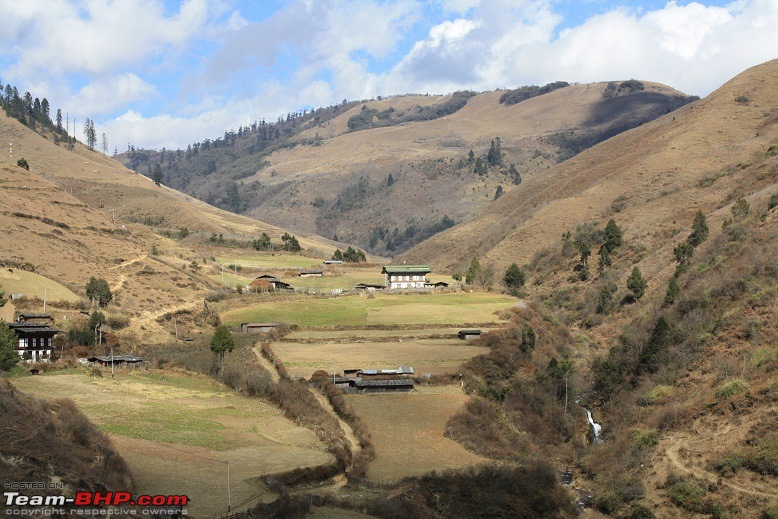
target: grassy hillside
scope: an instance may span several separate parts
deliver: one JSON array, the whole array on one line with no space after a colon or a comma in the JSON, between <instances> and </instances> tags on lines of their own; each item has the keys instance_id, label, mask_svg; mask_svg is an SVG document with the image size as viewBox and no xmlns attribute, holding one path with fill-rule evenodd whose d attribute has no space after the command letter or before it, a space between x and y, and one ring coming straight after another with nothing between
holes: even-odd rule
<instances>
[{"instance_id":1,"label":"grassy hillside","mask_svg":"<svg viewBox=\"0 0 778 519\"><path fill-rule=\"evenodd\" d=\"M664 247L675 234L686 230L698 209L710 215L737 195L744 194L762 199L768 196L775 182L778 159L769 151L776 141L775 107L778 103L778 61L773 61L744 72L704 99L635 129L612 138L540 175L529 176L521 185L487 207L475 218L434 237L404 255L409 261L420 260L429 261L439 269L464 270L474 254L501 274L513 262L526 263L541 249L559 242L563 234L586 222L604 225L611 217L624 227L625 237L652 253L661 253L666 260L671 251ZM663 262L652 262L650 269L662 266Z\"/></svg>"},{"instance_id":2,"label":"grassy hillside","mask_svg":"<svg viewBox=\"0 0 778 519\"><path fill-rule=\"evenodd\" d=\"M371 252L391 256L453 225L467 220L494 200L499 185L504 192L522 188L515 182L543 172L550 166L606 138L657 117L691 100L677 91L659 84L634 82L642 87L612 93L606 83L570 86L511 105L499 101L506 92L456 93L450 96L405 96L343 105L335 114L330 107L276 123L278 137L267 142L263 128L241 128L239 135L227 135L218 144L180 152L135 151L119 158L149 176L157 163L174 187L225 208L293 229L356 243ZM479 173L474 172L477 160L485 160L495 137L502 142L490 165ZM204 162L211 164L204 171L196 165Z\"/></svg>"},{"instance_id":3,"label":"grassy hillside","mask_svg":"<svg viewBox=\"0 0 778 519\"><path fill-rule=\"evenodd\" d=\"M100 153L76 144L72 150L58 145L0 113L0 131L14 142L14 155L0 159L0 226L7 231L0 245L0 262L5 268L0 287L6 293L24 293L30 300L16 303L18 310L41 311L44 292L49 302L68 302L55 312L58 319L79 317L73 294L83 299L86 282L93 276L106 278L114 294L111 310L136 318L123 333L130 344L146 341L157 342L171 336L155 319L175 310L198 308L206 291L222 284L215 275L222 271L215 257L239 253L266 232L272 243L280 245L284 230L261 222L220 210L164 186L158 186ZM297 235L302 251L318 259L302 258L303 265L330 257L336 244L315 236ZM31 169L26 170L15 163L23 157ZM43 276L30 284L35 274Z\"/></svg>"}]
</instances>

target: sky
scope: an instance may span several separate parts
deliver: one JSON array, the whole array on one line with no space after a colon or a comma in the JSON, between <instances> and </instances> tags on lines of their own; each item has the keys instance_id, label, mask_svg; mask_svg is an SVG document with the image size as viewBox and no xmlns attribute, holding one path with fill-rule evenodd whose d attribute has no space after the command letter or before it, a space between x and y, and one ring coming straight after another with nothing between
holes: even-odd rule
<instances>
[{"instance_id":1,"label":"sky","mask_svg":"<svg viewBox=\"0 0 778 519\"><path fill-rule=\"evenodd\" d=\"M81 140L83 120L93 119L99 136L105 132L110 150L126 151L129 144L140 148L177 149L263 119L273 121L286 113L354 100L409 93L445 94L464 89L483 91L560 81L583 83L635 79L660 82L692 95L705 96L747 68L778 57L778 0L699 1L559 0L183 0L0 0L0 82L49 100L53 113L59 108L78 124L76 135Z\"/></svg>"}]
</instances>

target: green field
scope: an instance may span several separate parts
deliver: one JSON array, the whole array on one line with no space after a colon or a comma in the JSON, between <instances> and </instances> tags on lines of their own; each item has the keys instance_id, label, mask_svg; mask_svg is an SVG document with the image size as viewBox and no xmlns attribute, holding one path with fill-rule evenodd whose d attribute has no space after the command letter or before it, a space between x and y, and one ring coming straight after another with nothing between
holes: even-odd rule
<instances>
[{"instance_id":1,"label":"green field","mask_svg":"<svg viewBox=\"0 0 778 519\"><path fill-rule=\"evenodd\" d=\"M230 326L246 322L280 321L303 327L391 325L457 325L495 323L500 321L497 314L515 304L515 299L504 295L484 293L428 294L392 294L380 293L372 297L357 295L329 298L309 298L281 301L268 301L250 307L226 311L221 316L222 321Z\"/></svg>"},{"instance_id":2,"label":"green field","mask_svg":"<svg viewBox=\"0 0 778 519\"><path fill-rule=\"evenodd\" d=\"M12 273L3 268L0 272L0 290L5 292L7 297L11 294L20 293L28 297L37 297L41 299L45 298L49 301L57 301L78 302L81 298L69 289L55 281L35 273L14 269Z\"/></svg>"},{"instance_id":3,"label":"green field","mask_svg":"<svg viewBox=\"0 0 778 519\"><path fill-rule=\"evenodd\" d=\"M103 370L104 378L91 378L84 369L49 373L45 375L14 378L13 385L40 398L52 400L68 396L102 430L110 433L114 446L128 463L140 493L157 494L187 494L190 498L189 514L196 517L214 517L226 511L226 467L230 466L232 506L239 509L248 508L259 500L267 500L273 496L255 481L261 475L329 463L333 460L313 431L295 425L273 406L259 399L243 397L204 376L173 372L117 370L116 377L112 380L108 370Z\"/></svg>"},{"instance_id":4,"label":"green field","mask_svg":"<svg viewBox=\"0 0 778 519\"><path fill-rule=\"evenodd\" d=\"M251 268L277 268L281 269L302 268L307 268L322 264L322 260L298 255L281 253L261 253L257 252L242 255L226 256L217 257L217 262L227 267L229 265L238 265Z\"/></svg>"}]
</instances>

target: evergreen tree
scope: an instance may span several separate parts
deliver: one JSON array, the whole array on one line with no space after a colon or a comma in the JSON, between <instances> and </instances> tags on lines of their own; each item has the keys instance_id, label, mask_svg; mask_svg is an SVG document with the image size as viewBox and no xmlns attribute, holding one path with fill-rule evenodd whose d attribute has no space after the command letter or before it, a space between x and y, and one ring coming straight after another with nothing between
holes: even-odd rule
<instances>
[{"instance_id":1,"label":"evergreen tree","mask_svg":"<svg viewBox=\"0 0 778 519\"><path fill-rule=\"evenodd\" d=\"M603 245L600 249L599 254L599 258L598 265L601 272L607 267L611 266L612 262L611 256L607 248Z\"/></svg>"},{"instance_id":2,"label":"evergreen tree","mask_svg":"<svg viewBox=\"0 0 778 519\"><path fill-rule=\"evenodd\" d=\"M580 258L580 262L582 266L587 266L588 262L588 258L589 258L591 254L591 250L589 246L584 242L580 242L579 245Z\"/></svg>"},{"instance_id":3,"label":"evergreen tree","mask_svg":"<svg viewBox=\"0 0 778 519\"><path fill-rule=\"evenodd\" d=\"M634 267L632 272L627 281L627 287L632 293L635 299L638 300L642 297L647 287L647 283L643 277L638 267Z\"/></svg>"},{"instance_id":4,"label":"evergreen tree","mask_svg":"<svg viewBox=\"0 0 778 519\"><path fill-rule=\"evenodd\" d=\"M474 151L471 149L468 154L468 161L469 163L473 163L475 160L475 158Z\"/></svg>"},{"instance_id":5,"label":"evergreen tree","mask_svg":"<svg viewBox=\"0 0 778 519\"><path fill-rule=\"evenodd\" d=\"M608 314L614 309L613 296L617 289L616 285L612 283L607 283L600 289L596 310L597 313Z\"/></svg>"},{"instance_id":6,"label":"evergreen tree","mask_svg":"<svg viewBox=\"0 0 778 519\"><path fill-rule=\"evenodd\" d=\"M513 294L525 284L526 280L526 274L516 263L512 263L506 271L503 280L509 291Z\"/></svg>"},{"instance_id":7,"label":"evergreen tree","mask_svg":"<svg viewBox=\"0 0 778 519\"><path fill-rule=\"evenodd\" d=\"M475 173L482 176L483 175L487 173L487 169L485 161L482 160L481 157L478 157L475 162L474 170L474 174Z\"/></svg>"},{"instance_id":8,"label":"evergreen tree","mask_svg":"<svg viewBox=\"0 0 778 519\"><path fill-rule=\"evenodd\" d=\"M531 353L535 346L536 342L536 335L533 328L528 324L525 323L522 327L522 337L520 347L521 351L525 353Z\"/></svg>"},{"instance_id":9,"label":"evergreen tree","mask_svg":"<svg viewBox=\"0 0 778 519\"><path fill-rule=\"evenodd\" d=\"M522 179L519 172L516 167L514 163L511 163L509 169L508 174L512 181L514 185L519 185L522 181Z\"/></svg>"},{"instance_id":10,"label":"evergreen tree","mask_svg":"<svg viewBox=\"0 0 778 519\"><path fill-rule=\"evenodd\" d=\"M112 299L110 288L106 280L102 278L91 277L86 286L86 297L91 300L94 299L102 306L107 305Z\"/></svg>"},{"instance_id":11,"label":"evergreen tree","mask_svg":"<svg viewBox=\"0 0 778 519\"><path fill-rule=\"evenodd\" d=\"M612 252L622 244L622 232L616 223L614 219L610 219L607 224L604 232L605 238L605 246L609 252Z\"/></svg>"},{"instance_id":12,"label":"evergreen tree","mask_svg":"<svg viewBox=\"0 0 778 519\"><path fill-rule=\"evenodd\" d=\"M692 232L687 239L687 241L691 246L696 247L703 243L707 239L709 232L705 215L704 215L700 209L694 219Z\"/></svg>"},{"instance_id":13,"label":"evergreen tree","mask_svg":"<svg viewBox=\"0 0 778 519\"><path fill-rule=\"evenodd\" d=\"M61 109L57 109L56 116L56 126L57 132L61 134L63 129L62 124L62 116Z\"/></svg>"},{"instance_id":14,"label":"evergreen tree","mask_svg":"<svg viewBox=\"0 0 778 519\"><path fill-rule=\"evenodd\" d=\"M668 323L664 317L659 317L655 323L652 333L648 341L641 350L638 361L638 373L641 374L656 372L659 368L659 356L661 352L670 342L670 328Z\"/></svg>"},{"instance_id":15,"label":"evergreen tree","mask_svg":"<svg viewBox=\"0 0 778 519\"><path fill-rule=\"evenodd\" d=\"M494 166L498 166L502 165L502 161L501 142L499 137L495 137L491 142L490 148L487 154L487 160L488 164Z\"/></svg>"},{"instance_id":16,"label":"evergreen tree","mask_svg":"<svg viewBox=\"0 0 778 519\"><path fill-rule=\"evenodd\" d=\"M155 185L159 186L165 183L164 180L164 176L162 172L160 164L154 164L152 175L151 177Z\"/></svg>"},{"instance_id":17,"label":"evergreen tree","mask_svg":"<svg viewBox=\"0 0 778 519\"><path fill-rule=\"evenodd\" d=\"M466 284L473 284L481 268L477 256L473 256L470 266L466 274L465 280Z\"/></svg>"},{"instance_id":18,"label":"evergreen tree","mask_svg":"<svg viewBox=\"0 0 778 519\"><path fill-rule=\"evenodd\" d=\"M222 362L225 354L225 353L233 351L235 344L228 327L225 325L218 325L216 328L210 342L210 348L212 352L218 356Z\"/></svg>"},{"instance_id":19,"label":"evergreen tree","mask_svg":"<svg viewBox=\"0 0 778 519\"><path fill-rule=\"evenodd\" d=\"M680 287L676 281L675 277L671 277L669 282L667 288L664 300L664 305L667 306L673 304L677 299L680 294Z\"/></svg>"},{"instance_id":20,"label":"evergreen tree","mask_svg":"<svg viewBox=\"0 0 778 519\"><path fill-rule=\"evenodd\" d=\"M18 340L16 333L8 327L5 321L0 318L0 370L7 371L14 367L18 363L21 358L17 352L16 347Z\"/></svg>"},{"instance_id":21,"label":"evergreen tree","mask_svg":"<svg viewBox=\"0 0 778 519\"><path fill-rule=\"evenodd\" d=\"M332 260L342 261L343 259L343 255L340 249L336 249L333 255L332 256Z\"/></svg>"},{"instance_id":22,"label":"evergreen tree","mask_svg":"<svg viewBox=\"0 0 778 519\"><path fill-rule=\"evenodd\" d=\"M673 250L676 260L680 266L684 266L688 265L693 255L694 251L694 247L689 243L679 243Z\"/></svg>"},{"instance_id":23,"label":"evergreen tree","mask_svg":"<svg viewBox=\"0 0 778 519\"><path fill-rule=\"evenodd\" d=\"M503 187L500 185L498 185L495 194L493 198L493 201L496 200L502 196L504 192Z\"/></svg>"},{"instance_id":24,"label":"evergreen tree","mask_svg":"<svg viewBox=\"0 0 778 519\"><path fill-rule=\"evenodd\" d=\"M391 172L387 178L387 186L392 186L394 182L394 179Z\"/></svg>"}]
</instances>

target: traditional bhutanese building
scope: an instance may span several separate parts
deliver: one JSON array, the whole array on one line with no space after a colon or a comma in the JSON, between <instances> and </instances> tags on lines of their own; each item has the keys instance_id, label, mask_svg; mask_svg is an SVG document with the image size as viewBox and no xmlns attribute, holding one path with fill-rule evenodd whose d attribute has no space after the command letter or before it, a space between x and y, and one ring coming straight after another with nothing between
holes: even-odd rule
<instances>
[{"instance_id":1,"label":"traditional bhutanese building","mask_svg":"<svg viewBox=\"0 0 778 519\"><path fill-rule=\"evenodd\" d=\"M8 327L14 331L18 337L18 341L15 349L23 359L33 362L49 362L52 352L52 337L61 331L50 326L53 320L49 314L22 314L18 320L20 322L12 322L8 323Z\"/></svg>"},{"instance_id":2,"label":"traditional bhutanese building","mask_svg":"<svg viewBox=\"0 0 778 519\"><path fill-rule=\"evenodd\" d=\"M431 269L426 265L400 265L394 266L390 265L383 267L382 272L385 276L385 286L389 289L424 289L427 282L426 274L430 273Z\"/></svg>"}]
</instances>

